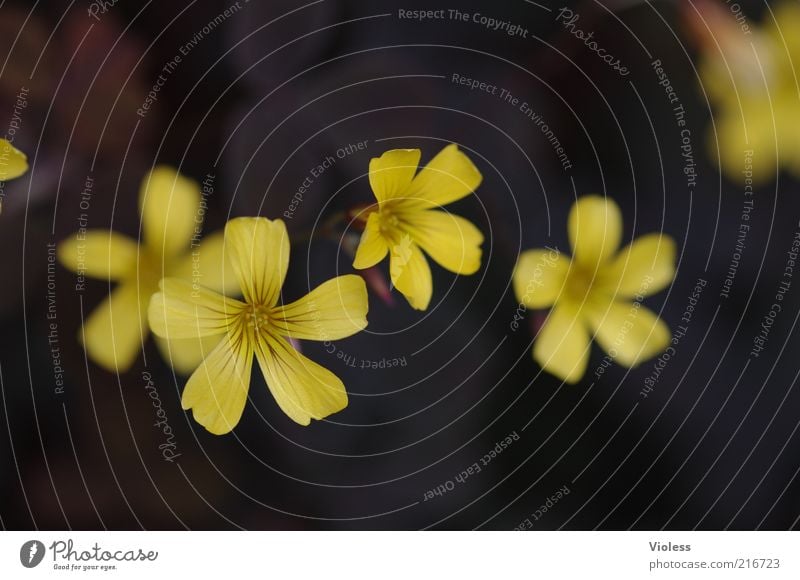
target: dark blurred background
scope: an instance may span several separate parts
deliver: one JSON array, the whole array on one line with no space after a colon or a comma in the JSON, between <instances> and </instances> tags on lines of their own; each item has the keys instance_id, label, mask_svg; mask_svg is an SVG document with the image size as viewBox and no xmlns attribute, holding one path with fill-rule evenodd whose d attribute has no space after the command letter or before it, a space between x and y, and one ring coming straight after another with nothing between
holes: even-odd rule
<instances>
[{"instance_id":1,"label":"dark blurred background","mask_svg":"<svg viewBox=\"0 0 800 580\"><path fill-rule=\"evenodd\" d=\"M14 144L29 155L30 173L6 185L0 228L2 251L0 375L0 522L5 529L473 529L785 529L797 527L800 510L796 326L800 288L791 288L759 358L747 356L774 299L800 215L798 182L784 174L757 190L747 242L729 299L719 297L737 241L743 202L742 184L720 176L705 144L713 108L704 98L696 68L698 53L680 3L597 0L565 5L549 1L459 2L459 9L521 26L516 37L471 21L399 19L399 10L451 8L431 2L394 1L240 2L233 14L208 27L232 2L137 3L121 0L92 17L90 2L5 2L0 9L0 128L7 126L20 90L27 89L27 103ZM456 142L472 157L486 178L477 193L448 208L476 222L486 234L483 268L473 277L457 277L434 265L434 300L428 313L413 312L397 294L393 306L371 291L369 331L336 344L336 350L359 361L354 369L320 344L303 344L304 352L342 377L351 396L348 409L303 429L281 414L257 371L242 422L230 436L212 437L179 408L184 377L175 377L150 340L134 369L118 377L88 362L76 339L82 318L108 294L108 283L91 280L82 294L74 292L75 275L57 266L54 276L55 319L48 319L48 248L78 229L80 195L88 176L95 179L88 224L138 235L137 195L141 178L154 163L170 164L198 180L216 175L205 231L220 229L231 215L281 216L310 170L339 149L365 140L368 148L340 160L311 187L288 226L296 238L285 297L292 300L333 275L352 272L352 254L336 235L303 240L328 217L372 198L366 173L370 158L397 146L422 148L424 163L448 142ZM647 399L640 396L655 360L632 370L613 365L596 378L604 354L595 345L585 380L572 387L541 371L531 358L532 339L544 313L528 313L518 331L510 327L518 306L509 282L519 251L548 244L567 251L566 216L577 194L608 194L623 207L626 240L660 229L678 240L678 274L671 288L645 301L676 330L699 280L707 281L687 331ZM650 64L660 58L686 111L696 161L697 185L689 189L672 108ZM454 73L504 88L540 114L569 157L566 168L542 128L500 97L452 83ZM555 21L562 5L580 15L579 25L630 69L623 78ZM176 437L178 460L165 462L143 371L150 372ZM137 114L163 67L181 52L186 51L145 115ZM403 357L406 367L362 370L361 362ZM764 3L740 3L754 26L763 17ZM57 392L51 347L58 347L65 386ZM481 459L511 434L513 443L484 466ZM51 323L57 323L57 343L49 342ZM481 472L458 476L477 462Z\"/></svg>"}]
</instances>

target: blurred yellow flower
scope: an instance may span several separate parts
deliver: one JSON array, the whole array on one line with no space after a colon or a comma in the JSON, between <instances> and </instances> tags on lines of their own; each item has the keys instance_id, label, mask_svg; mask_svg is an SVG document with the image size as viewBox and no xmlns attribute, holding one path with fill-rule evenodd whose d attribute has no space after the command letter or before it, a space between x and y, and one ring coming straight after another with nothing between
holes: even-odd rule
<instances>
[{"instance_id":1,"label":"blurred yellow flower","mask_svg":"<svg viewBox=\"0 0 800 580\"><path fill-rule=\"evenodd\" d=\"M436 262L446 269L457 274L470 275L478 271L481 262L483 235L472 223L465 219L438 208L456 201L475 191L482 181L482 175L470 160L454 143L444 148L417 174L421 154L420 150L391 150L371 160L369 171L370 184L377 201L358 216L366 224L353 265L357 270L373 267L390 254L390 276L393 284L406 298L411 306L418 310L427 310L432 296L432 274L423 250Z\"/></svg>"},{"instance_id":2,"label":"blurred yellow flower","mask_svg":"<svg viewBox=\"0 0 800 580\"><path fill-rule=\"evenodd\" d=\"M200 212L201 197L199 185L171 168L162 166L154 169L144 178L141 186L139 202L143 243L139 245L135 240L109 230L81 230L73 237L58 244L58 257L62 264L79 275L118 283L107 299L96 308L83 325L79 338L89 356L95 363L112 372L126 372L135 361L148 334L147 310L150 298L158 289L158 281L165 276L173 276L195 281L226 292L238 289L234 275L224 272L223 236L221 232L199 239L202 216ZM189 373L202 361L203 348L210 348L215 345L194 340L166 342L158 339L158 345L162 353L178 372Z\"/></svg>"},{"instance_id":3,"label":"blurred yellow flower","mask_svg":"<svg viewBox=\"0 0 800 580\"><path fill-rule=\"evenodd\" d=\"M568 219L568 233L573 252L572 260L551 249L526 251L521 255L513 276L515 292L521 305L533 309L553 308L534 342L533 356L540 366L568 383L577 383L584 375L588 364L591 335L610 356L624 366L632 367L658 354L668 346L671 336L669 329L654 313L640 305L643 297L657 292L668 286L674 278L675 244L668 236L657 234L643 236L618 253L622 232L622 218L618 206L611 200L595 195L581 197L573 206Z\"/></svg>"},{"instance_id":4,"label":"blurred yellow flower","mask_svg":"<svg viewBox=\"0 0 800 580\"><path fill-rule=\"evenodd\" d=\"M0 139L0 181L7 181L22 176L28 169L27 156L17 149L6 139Z\"/></svg>"},{"instance_id":5,"label":"blurred yellow flower","mask_svg":"<svg viewBox=\"0 0 800 580\"><path fill-rule=\"evenodd\" d=\"M368 299L365 283L361 277L352 275L338 277L323 284L302 299L287 305L278 305L289 262L290 243L284 222L262 218L235 218L225 228L225 249L229 256L245 301L228 298L207 289L198 290L185 280L163 279L150 304L149 317L154 333L167 339L213 338L218 343L188 380L182 396L183 409L192 409L194 418L210 432L219 435L230 432L238 423L244 410L251 377L252 360L255 355L271 393L287 417L302 425L308 425L311 419L319 420L346 407L348 400L344 385L334 374L302 355L291 346L290 339L326 341L348 337L364 329L367 324Z\"/></svg>"},{"instance_id":6,"label":"blurred yellow flower","mask_svg":"<svg viewBox=\"0 0 800 580\"><path fill-rule=\"evenodd\" d=\"M739 181L752 169L753 184L758 185L774 178L778 170L784 168L800 178L800 95L797 82L799 72L792 64L800 62L800 3L785 1L771 8L775 20L767 10L766 21L760 28L749 24L745 30L726 5L699 1L700 16L694 14L694 31L702 40L702 57L699 69L701 82L715 110L716 135L712 126L708 133L709 156L716 161L719 155L722 172L732 179Z\"/></svg>"}]
</instances>

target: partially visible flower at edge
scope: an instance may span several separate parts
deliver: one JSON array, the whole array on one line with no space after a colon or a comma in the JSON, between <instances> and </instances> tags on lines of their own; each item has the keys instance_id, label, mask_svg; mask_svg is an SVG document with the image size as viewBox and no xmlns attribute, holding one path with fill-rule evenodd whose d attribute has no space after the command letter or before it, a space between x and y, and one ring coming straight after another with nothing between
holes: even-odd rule
<instances>
[{"instance_id":1,"label":"partially visible flower at edge","mask_svg":"<svg viewBox=\"0 0 800 580\"><path fill-rule=\"evenodd\" d=\"M166 278L160 282L161 291L153 296L149 310L150 324L156 334L167 339L214 338L218 343L189 379L183 391L182 405L185 410L192 409L195 420L213 434L220 435L230 432L239 422L245 406L250 383L253 357L257 359L269 389L282 411L297 424L308 425L312 419L320 420L345 408L349 404L345 386L336 375L301 354L290 345L291 340L325 341L343 339L367 327L368 298L365 281L357 275L345 275L327 281L299 300L286 305L278 305L289 262L290 244L285 224L280 220L273 221L266 218L234 218L225 227L225 245L245 301L228 298L210 290L195 291L187 281Z\"/></svg>"},{"instance_id":2,"label":"partially visible flower at edge","mask_svg":"<svg viewBox=\"0 0 800 580\"><path fill-rule=\"evenodd\" d=\"M675 243L667 235L653 234L642 236L618 252L623 230L621 213L615 201L591 194L581 198L574 204L568 219L568 232L573 254L571 259L552 249L529 250L521 255L513 276L515 292L520 303L531 309L553 308L535 340L533 355L539 365L565 382L576 383L584 376L588 363L592 336L613 360L626 367L633 367L665 350L671 341L670 329L656 314L640 304L642 299L669 286L675 275Z\"/></svg>"},{"instance_id":3,"label":"partially visible flower at edge","mask_svg":"<svg viewBox=\"0 0 800 580\"><path fill-rule=\"evenodd\" d=\"M473 193L483 180L481 174L470 160L454 143L443 149L417 174L421 153L418 149L391 150L370 161L369 180L377 202L363 210L358 217L366 226L356 253L354 268L361 270L373 267L389 255L391 283L403 294L414 309L427 310L432 296L432 274L423 250L436 262L446 269L457 274L470 275L480 270L483 236L478 228L466 219L438 209Z\"/></svg>"},{"instance_id":4,"label":"partially visible flower at edge","mask_svg":"<svg viewBox=\"0 0 800 580\"><path fill-rule=\"evenodd\" d=\"M94 362L110 372L125 372L133 365L149 332L147 310L151 296L158 291L159 280L165 276L201 281L203 285L226 292L235 292L238 288L232 272L226 272L222 233L218 232L199 239L201 194L198 183L165 166L159 166L148 173L142 181L139 199L143 243L139 245L136 241L124 235L104 229L80 231L58 245L58 258L63 265L79 275L118 283L107 299L94 310L85 322L79 334L79 339ZM185 374L192 371L202 360L204 350L212 349L215 343L192 340L166 342L158 338L157 343L164 357L179 372Z\"/></svg>"},{"instance_id":5,"label":"partially visible flower at edge","mask_svg":"<svg viewBox=\"0 0 800 580\"><path fill-rule=\"evenodd\" d=\"M684 16L701 49L699 72L701 83L715 110L716 135L713 127L709 127L707 137L708 156L715 162L720 159L722 173L736 181L746 178L758 185L774 179L777 169L784 168L800 178L800 98L797 82L799 72L793 63L800 63L800 4L787 1L778 3L766 13L767 22L760 26L748 23L745 30L727 5L709 0L683 4Z\"/></svg>"},{"instance_id":6,"label":"partially visible flower at edge","mask_svg":"<svg viewBox=\"0 0 800 580\"><path fill-rule=\"evenodd\" d=\"M28 169L27 157L24 153L17 149L7 139L0 139L0 182L17 178L23 175Z\"/></svg>"},{"instance_id":7,"label":"partially visible flower at edge","mask_svg":"<svg viewBox=\"0 0 800 580\"><path fill-rule=\"evenodd\" d=\"M25 154L17 149L7 139L0 139L0 182L4 182L10 180L18 178L28 171L28 167L27 158ZM0 213L2 210L2 199L0 196Z\"/></svg>"}]
</instances>

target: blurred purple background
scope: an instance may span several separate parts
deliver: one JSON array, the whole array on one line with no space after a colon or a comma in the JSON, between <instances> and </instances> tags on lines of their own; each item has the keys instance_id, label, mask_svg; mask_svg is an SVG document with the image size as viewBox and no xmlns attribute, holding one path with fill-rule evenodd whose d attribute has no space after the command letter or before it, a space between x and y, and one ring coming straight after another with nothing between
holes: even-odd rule
<instances>
[{"instance_id":1,"label":"blurred purple background","mask_svg":"<svg viewBox=\"0 0 800 580\"><path fill-rule=\"evenodd\" d=\"M460 2L460 10L519 25L528 32L523 39L470 21L400 19L398 10L440 8L428 2L241 2L230 17L217 19L232 3L117 3L93 18L87 2L4 3L0 10L0 45L6 57L0 72L0 129L8 123L20 90L27 89L27 103L14 144L28 154L32 171L6 186L0 226L2 257L0 360L3 423L0 445L0 524L6 529L417 529L512 529L528 518L536 529L716 529L795 528L800 510L797 374L795 327L800 294L792 288L760 358L747 356L774 297L800 213L797 182L786 176L758 191L747 244L729 300L718 297L735 247L743 199L740 185L721 177L706 155L706 132L712 116L696 76L697 51L675 2L587 2L569 6L605 48L625 62L631 74L621 77L555 22L560 5L549 2ZM73 274L57 266L54 280L58 344L48 340L48 247L76 231L86 177L95 179L88 224L138 235L137 195L141 177L154 163L169 163L199 181L215 175L206 232L221 228L231 215L282 216L310 170L339 149L366 140L367 149L347 156L316 180L287 226L296 237L285 296L290 301L331 276L352 272L352 259L337 236L306 242L303 237L333 214L373 199L366 176L369 159L395 147L421 147L425 162L447 143L456 142L472 157L486 178L476 194L448 208L473 220L486 234L483 268L473 277L457 277L434 265L434 300L428 313L413 312L397 294L392 307L372 293L368 331L335 345L336 352L362 362L402 357L408 364L393 369L352 368L322 344L303 344L304 353L339 374L350 392L350 407L326 421L301 429L281 413L257 372L243 419L232 435L214 438L179 408L184 377L175 377L150 341L136 367L117 378L88 362L76 339L82 318L108 294L108 283L93 281L76 294ZM543 314L530 312L519 331L510 329L518 305L509 281L519 251L551 244L567 251L566 217L576 195L603 192L622 205L626 240L661 229L679 242L678 276L670 289L645 301L676 329L699 278L707 281L687 333L647 399L639 395L655 361L631 370L614 365L595 379L604 354L595 345L585 381L570 387L541 371L531 358L532 335ZM697 159L698 186L689 192L671 107L650 65L660 58L686 110ZM565 150L572 167L565 169L541 127L499 97L451 82L454 73L504 88L540 114ZM179 460L163 461L143 371L150 373L176 437ZM475 474L427 502L424 495L460 475L513 432L519 438ZM183 47L186 53L144 115L137 114L158 76ZM59 347L64 393L56 391L52 347ZM742 2L753 23L762 18L763 3ZM570 491L543 514L537 510L566 485Z\"/></svg>"}]
</instances>

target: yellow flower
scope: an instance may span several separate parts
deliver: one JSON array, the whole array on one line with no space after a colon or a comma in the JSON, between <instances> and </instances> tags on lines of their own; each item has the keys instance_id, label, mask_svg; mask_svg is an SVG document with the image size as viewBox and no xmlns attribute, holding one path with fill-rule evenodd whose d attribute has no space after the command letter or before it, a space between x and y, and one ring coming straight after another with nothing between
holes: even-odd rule
<instances>
[{"instance_id":1,"label":"yellow flower","mask_svg":"<svg viewBox=\"0 0 800 580\"><path fill-rule=\"evenodd\" d=\"M746 35L727 7L704 2L703 20L696 27L706 29L707 38L699 70L703 88L708 95L715 109L716 135L712 126L708 133L709 156L714 160L721 158L721 170L732 179L741 179L748 165L752 165L752 178L756 185L774 178L780 166L800 177L800 99L797 88L797 78L800 73L792 64L800 62L800 38L796 31L800 29L800 5L795 2L784 2L773 8L774 20L768 15L768 22L761 27L750 25L750 33Z\"/></svg>"},{"instance_id":2,"label":"yellow flower","mask_svg":"<svg viewBox=\"0 0 800 580\"><path fill-rule=\"evenodd\" d=\"M675 245L671 238L657 234L643 236L617 253L622 236L622 220L620 210L614 202L598 195L584 196L575 203L569 215L568 233L573 252L571 260L555 250L533 250L522 253L514 273L514 288L519 302L528 308L537 309L552 307L549 316L537 337L533 352L534 359L545 369L568 383L575 383L583 377L587 368L591 335L614 360L625 366L632 367L664 350L672 339L668 327L652 312L640 304L643 297L657 292L668 286L674 278Z\"/></svg>"},{"instance_id":3,"label":"yellow flower","mask_svg":"<svg viewBox=\"0 0 800 580\"><path fill-rule=\"evenodd\" d=\"M66 267L79 275L118 283L107 299L92 312L79 334L79 338L93 362L112 372L124 372L132 366L148 334L147 311L150 298L158 289L159 280L166 275L202 281L203 285L228 292L237 288L235 277L224 272L223 237L221 232L210 235L198 242L198 232L202 222L200 189L198 184L168 167L157 167L143 179L139 200L143 245L139 245L135 240L109 230L79 231L73 238L61 242L58 249L59 260ZM162 353L181 374L195 369L202 359L203 348L212 348L213 344L189 340L169 343L157 340Z\"/></svg>"},{"instance_id":4,"label":"yellow flower","mask_svg":"<svg viewBox=\"0 0 800 580\"><path fill-rule=\"evenodd\" d=\"M391 150L371 160L369 171L370 184L377 201L359 216L366 224L353 265L357 270L373 267L390 254L390 274L393 285L405 296L412 307L418 310L426 310L432 297L432 274L423 250L435 261L451 272L467 275L477 273L481 263L482 233L468 220L438 209L473 193L483 180L481 174L469 159L454 143L444 149L417 174L421 154L420 150Z\"/></svg>"},{"instance_id":5,"label":"yellow flower","mask_svg":"<svg viewBox=\"0 0 800 580\"><path fill-rule=\"evenodd\" d=\"M17 149L6 139L0 139L0 181L7 181L22 176L28 169L27 156Z\"/></svg>"},{"instance_id":6,"label":"yellow flower","mask_svg":"<svg viewBox=\"0 0 800 580\"><path fill-rule=\"evenodd\" d=\"M253 356L257 359L270 391L285 414L300 425L309 425L311 418L319 420L346 407L348 400L344 385L334 374L297 352L287 339L318 340L336 340L350 336L365 328L368 305L366 286L362 278L354 275L342 276L326 282L301 299L288 305L278 305L289 261L289 239L284 222L262 218L235 218L225 228L225 245L245 301L228 298L206 289L196 290L188 282L175 279L161 280L161 290L150 302L149 317L154 333L168 339L213 338L219 343L191 376L183 392L182 405L184 409L192 409L195 420L212 433L219 435L230 432L239 422L247 399Z\"/></svg>"}]
</instances>

